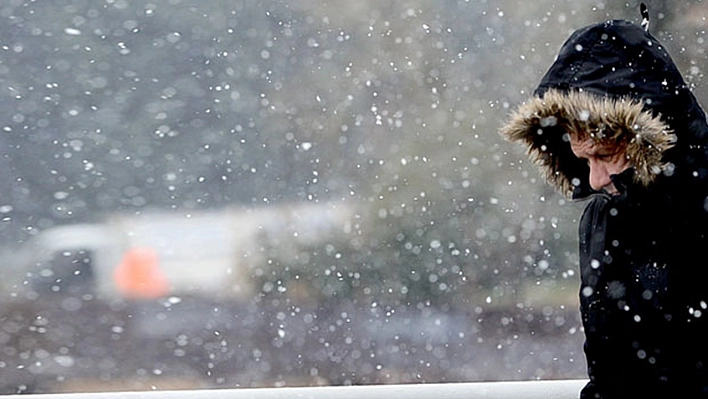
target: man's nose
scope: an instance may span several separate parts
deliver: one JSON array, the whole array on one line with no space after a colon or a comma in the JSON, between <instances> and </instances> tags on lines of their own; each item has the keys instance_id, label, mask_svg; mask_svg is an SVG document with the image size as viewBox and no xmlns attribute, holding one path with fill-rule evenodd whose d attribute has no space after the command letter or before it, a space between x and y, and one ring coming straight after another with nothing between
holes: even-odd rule
<instances>
[{"instance_id":1,"label":"man's nose","mask_svg":"<svg viewBox=\"0 0 708 399\"><path fill-rule=\"evenodd\" d=\"M612 183L611 179L606 167L599 163L595 162L590 162L590 171L589 182L591 187L595 190L600 190L604 188Z\"/></svg>"}]
</instances>

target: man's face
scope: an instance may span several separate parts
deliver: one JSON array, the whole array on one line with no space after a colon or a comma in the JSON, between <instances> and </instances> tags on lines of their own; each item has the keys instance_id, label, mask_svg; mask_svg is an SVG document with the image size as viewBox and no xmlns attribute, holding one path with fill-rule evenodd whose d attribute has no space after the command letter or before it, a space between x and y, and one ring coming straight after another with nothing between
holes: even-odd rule
<instances>
[{"instance_id":1,"label":"man's face","mask_svg":"<svg viewBox=\"0 0 708 399\"><path fill-rule=\"evenodd\" d=\"M591 187L595 190L603 190L611 195L615 195L619 193L609 176L621 173L630 166L623 148L601 144L590 138L584 140L580 140L574 135L570 135L570 143L572 151L578 158L586 160L590 169L589 182Z\"/></svg>"}]
</instances>

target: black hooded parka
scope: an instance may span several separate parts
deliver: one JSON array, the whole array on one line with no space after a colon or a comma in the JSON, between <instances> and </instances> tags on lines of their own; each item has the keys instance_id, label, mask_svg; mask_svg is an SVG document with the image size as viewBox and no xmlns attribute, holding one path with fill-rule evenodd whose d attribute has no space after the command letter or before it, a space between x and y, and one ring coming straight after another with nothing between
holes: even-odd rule
<instances>
[{"instance_id":1,"label":"black hooded parka","mask_svg":"<svg viewBox=\"0 0 708 399\"><path fill-rule=\"evenodd\" d=\"M588 201L579 225L580 295L581 312L586 340L584 347L590 381L581 392L581 398L708 398L708 127L704 113L663 45L644 29L630 22L615 20L586 27L574 32L562 47L557 58L541 81L532 98L517 109L500 131L503 137L526 144L530 156L540 167L546 180L569 198ZM611 177L620 194L610 195L590 189L588 164L571 153L569 133L624 149L631 168Z\"/></svg>"}]
</instances>

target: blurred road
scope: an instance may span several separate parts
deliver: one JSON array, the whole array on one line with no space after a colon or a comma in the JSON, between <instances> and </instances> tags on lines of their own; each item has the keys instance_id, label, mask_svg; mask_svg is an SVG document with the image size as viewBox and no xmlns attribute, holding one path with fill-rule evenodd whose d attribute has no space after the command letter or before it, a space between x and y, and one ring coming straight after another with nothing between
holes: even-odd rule
<instances>
[{"instance_id":1,"label":"blurred road","mask_svg":"<svg viewBox=\"0 0 708 399\"><path fill-rule=\"evenodd\" d=\"M518 380L585 378L580 325L575 310L554 310L472 311L466 314L444 312L433 309L361 307L354 303L315 307L284 305L277 300L234 306L173 298L160 301L108 304L97 301L69 304L64 301L37 301L31 305L3 306L0 318L0 393L44 393L81 390L88 391L290 386Z\"/></svg>"}]
</instances>

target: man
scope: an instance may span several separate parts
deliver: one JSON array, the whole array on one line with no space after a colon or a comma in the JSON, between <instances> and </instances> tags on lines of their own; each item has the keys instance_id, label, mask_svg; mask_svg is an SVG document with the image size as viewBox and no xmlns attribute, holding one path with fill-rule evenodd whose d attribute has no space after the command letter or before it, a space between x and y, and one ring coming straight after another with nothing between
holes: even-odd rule
<instances>
[{"instance_id":1,"label":"man","mask_svg":"<svg viewBox=\"0 0 708 399\"><path fill-rule=\"evenodd\" d=\"M664 47L643 28L626 21L609 21L580 29L571 35L529 101L519 107L500 131L505 138L525 144L549 183L571 199L588 201L579 226L581 283L580 298L589 382L582 391L581 398L708 398L708 152L708 128L705 115Z\"/></svg>"}]
</instances>

